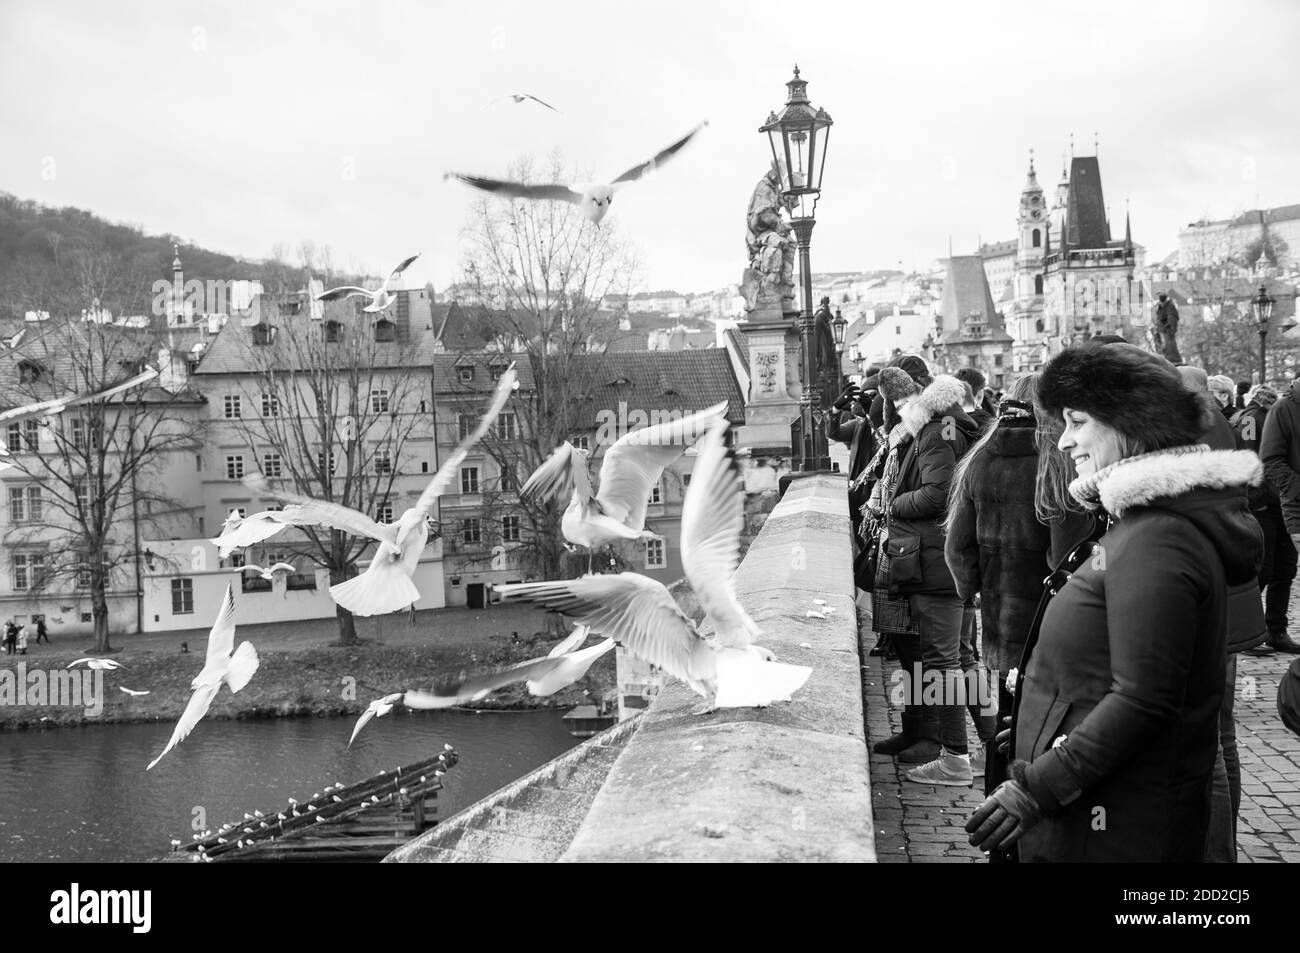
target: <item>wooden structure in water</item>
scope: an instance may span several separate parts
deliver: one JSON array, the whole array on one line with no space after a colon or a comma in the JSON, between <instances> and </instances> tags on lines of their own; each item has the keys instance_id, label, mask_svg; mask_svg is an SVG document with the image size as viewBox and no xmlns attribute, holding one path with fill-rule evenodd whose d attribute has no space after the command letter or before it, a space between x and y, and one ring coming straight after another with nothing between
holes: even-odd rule
<instances>
[{"instance_id":1,"label":"wooden structure in water","mask_svg":"<svg viewBox=\"0 0 1300 953\"><path fill-rule=\"evenodd\" d=\"M433 758L377 775L351 786L335 785L301 803L291 798L287 809L276 814L246 813L244 819L210 831L188 843L175 846L164 862L299 861L375 862L437 823L437 793L442 787L442 775L459 761L455 750L449 748Z\"/></svg>"},{"instance_id":2,"label":"wooden structure in water","mask_svg":"<svg viewBox=\"0 0 1300 953\"><path fill-rule=\"evenodd\" d=\"M575 707L563 716L563 721L571 736L581 738L587 738L595 735L616 723L618 718L616 713L608 713L594 705L581 705Z\"/></svg>"}]
</instances>

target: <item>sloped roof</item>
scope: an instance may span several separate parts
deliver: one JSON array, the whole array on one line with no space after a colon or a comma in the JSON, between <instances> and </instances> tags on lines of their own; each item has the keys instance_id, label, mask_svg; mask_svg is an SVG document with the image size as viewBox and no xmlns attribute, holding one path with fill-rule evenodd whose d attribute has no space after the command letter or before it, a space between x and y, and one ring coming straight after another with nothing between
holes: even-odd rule
<instances>
[{"instance_id":1,"label":"sloped roof","mask_svg":"<svg viewBox=\"0 0 1300 953\"><path fill-rule=\"evenodd\" d=\"M263 323L276 327L286 322L309 326L316 333L323 333L323 325L334 320L349 328L371 328L381 316L397 324L397 340L374 345L375 366L382 368L427 367L437 350L437 331L433 328L434 306L425 289L395 292L396 304L382 315L371 315L362 311L364 300L357 298L325 302L322 320L312 320L306 307L299 310L288 296L259 295L257 301L259 314ZM208 346L198 367L196 374L227 374L249 372L247 356L252 345L253 328L245 327L239 315L232 315ZM269 354L275 369L291 369L293 350L285 345L286 338L278 338L267 345L257 345Z\"/></svg>"},{"instance_id":2,"label":"sloped roof","mask_svg":"<svg viewBox=\"0 0 1300 953\"><path fill-rule=\"evenodd\" d=\"M495 351L458 352L433 354L430 363L432 368L434 393L446 395L463 395L467 393L480 393L486 396L496 391L497 382L493 380L492 371L495 366L507 366L514 361L521 392L532 392L535 388L533 369L527 353L511 353ZM461 382L459 368L468 365L476 369L470 382Z\"/></svg>"},{"instance_id":3,"label":"sloped roof","mask_svg":"<svg viewBox=\"0 0 1300 953\"><path fill-rule=\"evenodd\" d=\"M998 313L993 300L983 265L983 259L977 255L950 257L944 285L942 312L945 333L959 329L973 311L981 312L990 332L1004 327L1002 316Z\"/></svg>"},{"instance_id":4,"label":"sloped roof","mask_svg":"<svg viewBox=\"0 0 1300 953\"><path fill-rule=\"evenodd\" d=\"M727 419L734 425L743 424L745 419L744 399L725 349L712 348L672 351L621 352L579 356L578 363L589 365L594 388L588 399L593 420L597 409L615 409L623 401L630 410L695 412L724 401L728 402Z\"/></svg>"},{"instance_id":5,"label":"sloped roof","mask_svg":"<svg viewBox=\"0 0 1300 953\"><path fill-rule=\"evenodd\" d=\"M1068 243L1072 250L1106 248L1111 239L1106 213L1098 159L1094 156L1072 158L1066 223Z\"/></svg>"},{"instance_id":6,"label":"sloped roof","mask_svg":"<svg viewBox=\"0 0 1300 953\"><path fill-rule=\"evenodd\" d=\"M745 367L748 367L750 359L747 336L735 328L728 328L724 333L728 341L730 341L736 352L740 357Z\"/></svg>"}]
</instances>

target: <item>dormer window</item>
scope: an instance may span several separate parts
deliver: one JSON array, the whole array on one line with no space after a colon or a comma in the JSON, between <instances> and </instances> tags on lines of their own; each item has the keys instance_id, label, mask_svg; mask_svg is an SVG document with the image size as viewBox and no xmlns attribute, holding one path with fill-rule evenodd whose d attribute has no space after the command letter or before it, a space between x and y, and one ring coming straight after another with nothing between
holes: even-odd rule
<instances>
[{"instance_id":1,"label":"dormer window","mask_svg":"<svg viewBox=\"0 0 1300 953\"><path fill-rule=\"evenodd\" d=\"M43 370L39 364L29 361L23 361L19 363L20 379L20 383L34 383L40 380Z\"/></svg>"},{"instance_id":2,"label":"dormer window","mask_svg":"<svg viewBox=\"0 0 1300 953\"><path fill-rule=\"evenodd\" d=\"M275 336L274 329L271 325L265 323L261 323L252 327L252 343L255 345L270 345L273 341Z\"/></svg>"},{"instance_id":3,"label":"dormer window","mask_svg":"<svg viewBox=\"0 0 1300 953\"><path fill-rule=\"evenodd\" d=\"M374 340L378 343L386 343L395 342L396 338L396 326L393 322L382 319L375 323L374 328Z\"/></svg>"},{"instance_id":4,"label":"dormer window","mask_svg":"<svg viewBox=\"0 0 1300 953\"><path fill-rule=\"evenodd\" d=\"M506 368L501 365L493 365L491 368L492 381L496 381L500 380Z\"/></svg>"},{"instance_id":5,"label":"dormer window","mask_svg":"<svg viewBox=\"0 0 1300 953\"><path fill-rule=\"evenodd\" d=\"M326 343L339 343L341 332L341 324L337 321L330 320L324 322L324 334Z\"/></svg>"},{"instance_id":6,"label":"dormer window","mask_svg":"<svg viewBox=\"0 0 1300 953\"><path fill-rule=\"evenodd\" d=\"M466 365L457 368L458 375L460 383L471 383L474 378L474 366Z\"/></svg>"}]
</instances>

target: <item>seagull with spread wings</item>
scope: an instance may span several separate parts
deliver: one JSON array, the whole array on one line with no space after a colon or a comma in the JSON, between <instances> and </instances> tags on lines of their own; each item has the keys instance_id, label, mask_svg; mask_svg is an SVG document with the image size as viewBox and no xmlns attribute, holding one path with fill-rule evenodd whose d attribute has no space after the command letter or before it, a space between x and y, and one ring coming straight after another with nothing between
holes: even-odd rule
<instances>
[{"instance_id":1,"label":"seagull with spread wings","mask_svg":"<svg viewBox=\"0 0 1300 953\"><path fill-rule=\"evenodd\" d=\"M0 425L7 425L35 417L41 417L59 414L71 407L104 400L153 380L159 376L158 369L150 367L129 379L102 391L80 396L72 394L42 402L27 405L0 412Z\"/></svg>"},{"instance_id":2,"label":"seagull with spread wings","mask_svg":"<svg viewBox=\"0 0 1300 953\"><path fill-rule=\"evenodd\" d=\"M275 572L283 572L291 574L297 571L293 565L285 562L278 562L267 569L255 564L246 564L240 567L232 567L232 571L245 572L255 572L262 580L273 581Z\"/></svg>"},{"instance_id":3,"label":"seagull with spread wings","mask_svg":"<svg viewBox=\"0 0 1300 953\"><path fill-rule=\"evenodd\" d=\"M333 502L319 501L287 491L272 490L264 477L259 475L245 479L244 484L255 492L279 497L297 505L283 510L279 516L298 525L318 525L377 540L379 545L367 569L358 576L330 587L330 592L336 603L356 615L369 616L383 614L414 606L421 595L412 578L428 539L428 524L436 501L458 475L460 466L467 455L492 426L517 385L513 362L502 375L491 403L475 430L465 438L438 470L415 505L404 511L395 523L382 524L355 510Z\"/></svg>"},{"instance_id":4,"label":"seagull with spread wings","mask_svg":"<svg viewBox=\"0 0 1300 953\"><path fill-rule=\"evenodd\" d=\"M125 667L122 664L111 659L91 658L80 658L68 664L67 668L72 668L84 662L87 668L94 670L114 670Z\"/></svg>"},{"instance_id":5,"label":"seagull with spread wings","mask_svg":"<svg viewBox=\"0 0 1300 953\"><path fill-rule=\"evenodd\" d=\"M389 290L389 286L395 278L404 272L407 267L420 256L418 253L405 259L386 277L378 290L373 291L355 286L342 286L328 290L317 296L316 301L331 301L343 298L358 296L367 298L370 302L363 310L370 313L382 312L396 300Z\"/></svg>"},{"instance_id":6,"label":"seagull with spread wings","mask_svg":"<svg viewBox=\"0 0 1300 953\"><path fill-rule=\"evenodd\" d=\"M725 401L693 415L631 431L619 438L605 453L600 472L600 489L593 493L587 467L589 451L580 450L566 441L532 474L519 493L524 500L556 498L567 491L572 498L561 519L561 532L570 543L589 548L589 572L595 549L617 539L661 538L643 529L650 496L665 468L683 454L707 429L725 423Z\"/></svg>"},{"instance_id":7,"label":"seagull with spread wings","mask_svg":"<svg viewBox=\"0 0 1300 953\"><path fill-rule=\"evenodd\" d=\"M210 632L204 668L190 683L194 692L169 741L164 749L145 769L150 770L171 750L186 738L207 712L223 684L228 685L232 693L237 693L247 685L258 668L259 660L252 642L243 641L236 650L234 644L235 633L233 587L228 585L215 622Z\"/></svg>"},{"instance_id":8,"label":"seagull with spread wings","mask_svg":"<svg viewBox=\"0 0 1300 953\"><path fill-rule=\"evenodd\" d=\"M492 101L489 105L494 105L507 99L513 100L514 104L520 104L530 100L534 101L548 109L559 113L560 111L550 104L531 94L525 93L511 93Z\"/></svg>"},{"instance_id":9,"label":"seagull with spread wings","mask_svg":"<svg viewBox=\"0 0 1300 953\"><path fill-rule=\"evenodd\" d=\"M599 183L579 186L555 183L535 185L450 172L444 175L444 179L453 178L480 190L508 198L561 201L577 205L591 222L598 225L608 212L615 192L627 184L641 179L678 153L707 124L707 120L647 161L637 164L609 183Z\"/></svg>"},{"instance_id":10,"label":"seagull with spread wings","mask_svg":"<svg viewBox=\"0 0 1300 953\"><path fill-rule=\"evenodd\" d=\"M518 663L496 672L471 675L464 674L441 680L429 691L407 691L390 694L371 703L360 717L349 742L349 746L365 724L375 717L383 717L399 705L418 710L446 709L478 701L500 688L523 681L532 696L550 696L581 679L597 660L615 647L615 640L608 638L585 649L578 649L590 633L587 626L578 625L572 634L556 645L547 656Z\"/></svg>"},{"instance_id":11,"label":"seagull with spread wings","mask_svg":"<svg viewBox=\"0 0 1300 953\"><path fill-rule=\"evenodd\" d=\"M494 586L503 599L529 601L564 614L619 643L627 652L686 682L696 693L712 698L711 708L763 706L789 698L809 677L811 668L777 663L771 652L753 643L760 630L739 603L731 579L739 563L740 536L744 520L744 496L739 475L728 458L723 439L726 423L710 428L697 444L698 454L682 513L682 560L686 576L714 630L702 635L661 582L636 573L589 576L574 580Z\"/></svg>"}]
</instances>

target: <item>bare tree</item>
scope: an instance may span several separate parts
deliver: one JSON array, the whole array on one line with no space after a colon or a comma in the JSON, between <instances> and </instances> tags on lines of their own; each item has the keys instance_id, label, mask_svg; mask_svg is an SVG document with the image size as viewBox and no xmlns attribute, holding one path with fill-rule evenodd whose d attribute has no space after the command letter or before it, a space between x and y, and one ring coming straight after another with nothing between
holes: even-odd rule
<instances>
[{"instance_id":1,"label":"bare tree","mask_svg":"<svg viewBox=\"0 0 1300 953\"><path fill-rule=\"evenodd\" d=\"M237 378L244 405L253 413L222 422L228 431L237 434L274 487L280 480L297 493L346 506L388 523L407 507L406 495L419 495L433 474L432 459L421 455L412 440L430 436L431 378L387 314L374 321L352 301L328 303L321 321L289 308L269 317L264 307L261 325L226 329L238 335L242 371ZM297 550L328 570L333 585L356 574L358 561L372 554L373 541L334 529L302 527ZM357 639L352 613L336 605L340 643L353 645Z\"/></svg>"},{"instance_id":2,"label":"bare tree","mask_svg":"<svg viewBox=\"0 0 1300 953\"><path fill-rule=\"evenodd\" d=\"M531 368L531 383L521 389L514 428L500 423L481 445L501 471L523 481L562 441L595 429L598 386L604 383L600 355L618 330L617 317L601 307L609 294L628 291L635 281L639 265L631 248L619 239L610 222L594 227L575 205L562 202L503 201L490 199L475 203L462 234L469 244L462 263L461 287L469 290L478 303L468 309L485 351L509 352ZM569 500L533 504L512 499L525 521L518 551L545 579L558 577L565 554L558 522ZM508 176L518 181L571 181L559 155L553 154L539 176L528 158L515 163ZM452 407L470 414L475 398L470 388L458 395L452 381ZM439 391L447 391L447 382L439 382Z\"/></svg>"}]
</instances>

